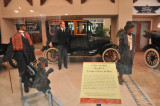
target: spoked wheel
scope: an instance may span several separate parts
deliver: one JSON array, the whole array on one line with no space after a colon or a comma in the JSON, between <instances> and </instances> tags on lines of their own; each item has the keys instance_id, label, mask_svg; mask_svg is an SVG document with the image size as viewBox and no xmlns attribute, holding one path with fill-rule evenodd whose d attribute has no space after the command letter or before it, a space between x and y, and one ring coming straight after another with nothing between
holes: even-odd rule
<instances>
[{"instance_id":1,"label":"spoked wheel","mask_svg":"<svg viewBox=\"0 0 160 106\"><path fill-rule=\"evenodd\" d=\"M57 63L58 61L58 49L54 48L50 48L46 51L45 56L47 59L49 63Z\"/></svg>"},{"instance_id":2,"label":"spoked wheel","mask_svg":"<svg viewBox=\"0 0 160 106\"><path fill-rule=\"evenodd\" d=\"M102 55L102 58L104 62L116 62L118 59L118 51L116 49L112 48L109 48L105 50Z\"/></svg>"},{"instance_id":3,"label":"spoked wheel","mask_svg":"<svg viewBox=\"0 0 160 106\"><path fill-rule=\"evenodd\" d=\"M156 68L159 64L159 54L157 50L152 48L151 48L147 50L144 55L144 60L146 65L151 68Z\"/></svg>"},{"instance_id":4,"label":"spoked wheel","mask_svg":"<svg viewBox=\"0 0 160 106\"><path fill-rule=\"evenodd\" d=\"M10 65L14 68L15 68L19 67L17 65L17 60L16 62L14 55L10 61L9 60Z\"/></svg>"}]
</instances>

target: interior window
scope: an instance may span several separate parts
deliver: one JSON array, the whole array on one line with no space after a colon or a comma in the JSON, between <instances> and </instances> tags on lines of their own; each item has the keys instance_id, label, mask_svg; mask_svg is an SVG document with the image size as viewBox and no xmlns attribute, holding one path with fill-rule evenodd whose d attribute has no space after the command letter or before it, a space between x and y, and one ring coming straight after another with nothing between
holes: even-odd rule
<instances>
[{"instance_id":1,"label":"interior window","mask_svg":"<svg viewBox=\"0 0 160 106\"><path fill-rule=\"evenodd\" d=\"M83 22L77 22L77 34L87 35L87 23Z\"/></svg>"}]
</instances>

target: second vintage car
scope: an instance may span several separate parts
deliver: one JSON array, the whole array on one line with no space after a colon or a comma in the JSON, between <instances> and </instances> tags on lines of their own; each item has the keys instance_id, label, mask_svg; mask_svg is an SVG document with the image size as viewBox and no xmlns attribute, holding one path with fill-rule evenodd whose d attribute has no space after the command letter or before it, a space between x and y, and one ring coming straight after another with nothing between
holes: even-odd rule
<instances>
[{"instance_id":1,"label":"second vintage car","mask_svg":"<svg viewBox=\"0 0 160 106\"><path fill-rule=\"evenodd\" d=\"M6 53L8 46L8 44L0 44L0 61L1 61ZM13 55L11 60L9 61L10 65L14 68L17 68L17 61L15 59L14 55Z\"/></svg>"},{"instance_id":2,"label":"second vintage car","mask_svg":"<svg viewBox=\"0 0 160 106\"><path fill-rule=\"evenodd\" d=\"M149 38L150 38L150 42L151 40L150 44L146 45L144 49L145 50L144 59L146 66L148 66L150 68L155 68L159 66L160 60L160 31L145 31L146 33L144 36L144 37Z\"/></svg>"},{"instance_id":3,"label":"second vintage car","mask_svg":"<svg viewBox=\"0 0 160 106\"><path fill-rule=\"evenodd\" d=\"M69 48L68 53L72 56L91 56L99 54L101 55L104 62L115 62L118 58L118 50L117 52L118 46L112 43L110 37L106 36L96 35L98 34L93 33L92 25L93 24L88 21L84 20L49 20L45 22L47 23L46 24L47 42L47 46L43 47L42 51L45 51L45 55L49 62L56 63L57 63L58 59L58 51L56 47L57 46L56 31L60 26L59 26L61 21L64 21L67 29L70 35L69 46ZM53 42L53 46L51 49L48 45L51 41Z\"/></svg>"}]
</instances>

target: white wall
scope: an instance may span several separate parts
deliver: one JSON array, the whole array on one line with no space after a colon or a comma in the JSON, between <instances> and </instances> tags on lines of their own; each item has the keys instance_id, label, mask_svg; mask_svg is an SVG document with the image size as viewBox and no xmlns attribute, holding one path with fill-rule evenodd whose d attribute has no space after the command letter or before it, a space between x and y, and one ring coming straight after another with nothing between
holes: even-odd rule
<instances>
[{"instance_id":1,"label":"white wall","mask_svg":"<svg viewBox=\"0 0 160 106\"><path fill-rule=\"evenodd\" d=\"M43 15L46 16L62 16L66 14L66 13L69 15L117 15L118 13L118 1L115 2L117 3L113 3L109 0L88 0L85 4L81 4L81 0L73 0L73 4L71 4L65 0L47 0L45 4L41 6L40 5L40 0L33 0L33 6L29 5L29 3L25 0L12 0L7 7L3 7L3 18L8 18L25 17L35 17ZM16 10L20 11L17 13L13 12ZM31 13L30 10L33 10L34 12L35 13ZM21 7L21 9L17 8L20 7Z\"/></svg>"},{"instance_id":2,"label":"white wall","mask_svg":"<svg viewBox=\"0 0 160 106\"><path fill-rule=\"evenodd\" d=\"M2 12L2 8L3 4L2 6L3 2L4 1L0 0L0 27L1 29L1 24Z\"/></svg>"},{"instance_id":3,"label":"white wall","mask_svg":"<svg viewBox=\"0 0 160 106\"><path fill-rule=\"evenodd\" d=\"M42 20L41 17L48 17L52 16L51 19L54 15L56 17L57 15L60 19L62 17L60 16L65 16L66 12L68 15L68 17L77 16L86 17L86 18L91 16L92 17L97 16L101 17L106 18L106 15L108 18L112 18L112 41L115 42L116 42L116 38L115 38L117 30L124 27L126 21L131 21L132 19L133 0L114 0L117 2L113 3L109 0L88 0L83 4L81 4L81 0L73 0L73 4L71 4L65 0L47 0L45 4L41 6L40 5L40 0L33 0L33 6L29 5L29 3L25 0L12 0L7 7L2 7L2 18L3 23L1 22L2 31L2 35L3 37L2 42L8 42L9 41L9 37L13 35L15 32L15 30L10 31L12 32L8 32L11 28L15 27L15 24L14 19L26 17L24 18L28 19L28 17L36 18L40 20ZM45 29L43 25L42 28L42 32L44 37L46 36L45 33ZM11 19L13 19L13 21L7 20L8 18ZM43 45L45 41L45 38L43 38ZM17 12L19 13L15 13L15 10L19 11ZM30 10L32 10L35 12L30 12ZM1 0L1 4L2 3L4 2ZM21 9L18 8L21 7ZM44 23L41 24L44 25ZM8 26L7 24L8 22Z\"/></svg>"}]
</instances>

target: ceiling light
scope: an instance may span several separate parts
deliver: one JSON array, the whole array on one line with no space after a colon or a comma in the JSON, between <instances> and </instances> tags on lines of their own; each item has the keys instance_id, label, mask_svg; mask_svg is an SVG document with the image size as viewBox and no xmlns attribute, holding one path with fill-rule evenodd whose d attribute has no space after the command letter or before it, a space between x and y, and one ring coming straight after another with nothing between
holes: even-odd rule
<instances>
[{"instance_id":1,"label":"ceiling light","mask_svg":"<svg viewBox=\"0 0 160 106\"><path fill-rule=\"evenodd\" d=\"M18 9L22 9L19 5Z\"/></svg>"},{"instance_id":2,"label":"ceiling light","mask_svg":"<svg viewBox=\"0 0 160 106\"><path fill-rule=\"evenodd\" d=\"M13 12L17 13L20 11L16 10Z\"/></svg>"},{"instance_id":3,"label":"ceiling light","mask_svg":"<svg viewBox=\"0 0 160 106\"><path fill-rule=\"evenodd\" d=\"M66 13L65 15L67 16L69 14Z\"/></svg>"},{"instance_id":4,"label":"ceiling light","mask_svg":"<svg viewBox=\"0 0 160 106\"><path fill-rule=\"evenodd\" d=\"M35 12L32 10L30 10L30 12Z\"/></svg>"}]
</instances>

